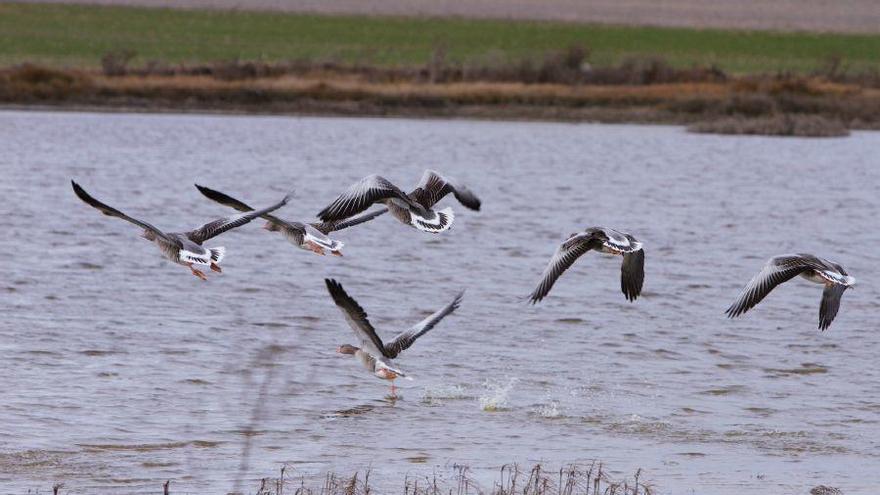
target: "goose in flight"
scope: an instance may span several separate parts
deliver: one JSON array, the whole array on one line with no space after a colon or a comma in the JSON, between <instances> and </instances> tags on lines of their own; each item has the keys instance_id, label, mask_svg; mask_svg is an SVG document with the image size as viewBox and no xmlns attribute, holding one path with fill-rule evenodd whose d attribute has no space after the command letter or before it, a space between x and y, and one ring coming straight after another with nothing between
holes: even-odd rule
<instances>
[{"instance_id":1,"label":"goose in flight","mask_svg":"<svg viewBox=\"0 0 880 495\"><path fill-rule=\"evenodd\" d=\"M342 256L341 248L345 245L337 240L331 239L327 234L369 221L387 212L387 209L381 209L352 218L343 220L317 223L304 223L284 220L268 213L261 216L266 222L263 228L272 232L280 232L289 242L302 249L311 251L321 255L325 255L325 250L334 255ZM252 207L221 192L196 184L196 188L205 196L214 201L242 212L254 211Z\"/></svg>"},{"instance_id":2,"label":"goose in flight","mask_svg":"<svg viewBox=\"0 0 880 495\"><path fill-rule=\"evenodd\" d=\"M557 250L545 269L537 287L530 296L530 301L533 305L541 301L549 292L559 277L581 256L591 250L595 250L614 255L619 255L623 256L621 275L621 289L626 298L631 302L636 300L641 292L644 279L644 266L645 256L642 243L629 234L623 233L612 229L600 227L591 227L582 232L571 234Z\"/></svg>"},{"instance_id":3,"label":"goose in flight","mask_svg":"<svg viewBox=\"0 0 880 495\"><path fill-rule=\"evenodd\" d=\"M318 217L324 222L340 221L366 210L374 203L383 203L397 220L424 232L437 233L447 230L451 227L454 217L452 209L448 207L438 211L433 209L434 205L451 192L461 204L470 209L479 211L482 202L467 187L432 170L426 170L416 188L407 194L384 178L377 175L367 176L353 185L319 213Z\"/></svg>"},{"instance_id":4,"label":"goose in flight","mask_svg":"<svg viewBox=\"0 0 880 495\"><path fill-rule=\"evenodd\" d=\"M765 298L774 288L798 275L812 282L825 285L819 309L819 329L823 331L829 327L838 312L841 298L846 289L854 286L856 279L848 274L841 265L810 254L791 254L772 257L758 274L754 276L742 291L739 297L725 312L729 318L737 317L752 308Z\"/></svg>"},{"instance_id":5,"label":"goose in flight","mask_svg":"<svg viewBox=\"0 0 880 495\"><path fill-rule=\"evenodd\" d=\"M372 373L378 378L391 381L391 395L395 397L396 391L394 380L399 377L411 379L397 367L392 360L435 326L445 317L457 309L463 297L464 291L460 292L453 301L409 329L402 332L390 343L383 343L370 322L364 309L351 297L346 293L341 284L332 279L325 279L328 290L334 302L340 309L347 322L360 342L360 347L347 344L338 347L337 352L341 354L354 355Z\"/></svg>"},{"instance_id":6,"label":"goose in flight","mask_svg":"<svg viewBox=\"0 0 880 495\"><path fill-rule=\"evenodd\" d=\"M201 246L204 242L229 230L243 225L260 216L286 205L292 194L288 194L284 199L270 207L248 213L238 214L213 221L191 231L180 233L166 233L146 222L131 217L93 198L77 182L71 181L74 192L83 201L106 215L123 219L144 229L142 237L155 243L165 257L176 263L190 268L193 275L203 280L207 280L206 275L192 265L208 266L214 272L222 272L220 264L225 254L225 247L208 248Z\"/></svg>"}]
</instances>

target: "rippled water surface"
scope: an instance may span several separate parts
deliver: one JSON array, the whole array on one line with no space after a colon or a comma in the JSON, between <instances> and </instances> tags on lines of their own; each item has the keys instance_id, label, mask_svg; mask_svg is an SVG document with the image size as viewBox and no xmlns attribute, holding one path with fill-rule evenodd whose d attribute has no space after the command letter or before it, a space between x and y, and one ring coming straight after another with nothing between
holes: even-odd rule
<instances>
[{"instance_id":1,"label":"rippled water surface","mask_svg":"<svg viewBox=\"0 0 880 495\"><path fill-rule=\"evenodd\" d=\"M386 493L402 492L404 475L447 475L455 463L466 464L487 487L505 462L545 462L548 466L599 458L620 477L641 467L660 493L803 494L818 483L841 487L845 493L880 493L879 271L880 133L856 133L849 138L817 140L692 136L680 128L487 122L0 112L0 190L3 200L0 273L0 484L5 492L47 491L60 480L71 493L157 493L166 478L179 493L255 492L262 477L275 476L284 462L299 476L373 468L372 481ZM206 184L258 205L276 201L291 187L297 195L280 216L306 221L355 179L377 172L408 190L428 166L458 178L483 197L483 212L468 211L449 198L457 217L453 230L437 237L404 227L389 217L335 235L346 244L345 258L321 257L297 249L254 223L209 242L228 247L223 273L203 282L162 258L131 224L100 215L73 196L68 180L75 178L99 199L171 231L191 228L230 211L201 197L191 184ZM356 342L324 288L324 277L337 277L368 312L382 336L391 336L468 289L463 306L397 360L416 380L403 383L398 401L386 400L387 384L366 374L353 359L334 353L339 344ZM841 262L862 284L844 296L840 314L828 332L817 331L819 287L797 278L742 318L728 321L722 312L769 256L792 251L811 252ZM630 305L619 291L619 260L589 253L563 277L542 305L530 307L524 301L559 241L567 234L594 224L629 231L646 243L647 263L644 297Z\"/></svg>"}]
</instances>

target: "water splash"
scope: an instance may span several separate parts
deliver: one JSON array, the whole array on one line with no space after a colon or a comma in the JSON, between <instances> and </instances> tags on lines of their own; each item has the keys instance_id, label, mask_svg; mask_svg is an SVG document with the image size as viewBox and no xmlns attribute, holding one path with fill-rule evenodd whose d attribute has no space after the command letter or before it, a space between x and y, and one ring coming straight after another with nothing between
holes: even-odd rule
<instances>
[{"instance_id":1,"label":"water splash","mask_svg":"<svg viewBox=\"0 0 880 495\"><path fill-rule=\"evenodd\" d=\"M551 400L550 402L541 405L536 408L535 414L541 417L550 419L555 418L559 418L562 416L562 412L557 401Z\"/></svg>"},{"instance_id":2,"label":"water splash","mask_svg":"<svg viewBox=\"0 0 880 495\"><path fill-rule=\"evenodd\" d=\"M424 388L421 400L424 403L432 404L444 400L464 399L468 397L465 388L461 385L449 385L442 384Z\"/></svg>"},{"instance_id":3,"label":"water splash","mask_svg":"<svg viewBox=\"0 0 880 495\"><path fill-rule=\"evenodd\" d=\"M482 385L486 389L479 399L480 406L483 411L491 412L500 411L507 409L510 393L518 381L518 378L512 377L507 380L507 382L501 382L488 380Z\"/></svg>"}]
</instances>

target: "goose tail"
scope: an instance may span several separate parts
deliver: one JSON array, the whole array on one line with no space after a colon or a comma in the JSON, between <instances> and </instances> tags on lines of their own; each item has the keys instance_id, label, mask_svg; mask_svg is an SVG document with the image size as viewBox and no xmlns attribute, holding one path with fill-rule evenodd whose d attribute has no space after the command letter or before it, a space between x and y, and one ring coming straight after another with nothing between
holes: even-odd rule
<instances>
[{"instance_id":1,"label":"goose tail","mask_svg":"<svg viewBox=\"0 0 880 495\"><path fill-rule=\"evenodd\" d=\"M225 247L215 247L209 249L211 256L211 261L216 264L220 264L225 256L226 251Z\"/></svg>"},{"instance_id":2,"label":"goose tail","mask_svg":"<svg viewBox=\"0 0 880 495\"><path fill-rule=\"evenodd\" d=\"M434 212L433 218L427 218L420 216L411 211L411 225L415 228L424 232L435 233L443 232L451 228L455 217L452 208L448 207L441 210Z\"/></svg>"}]
</instances>

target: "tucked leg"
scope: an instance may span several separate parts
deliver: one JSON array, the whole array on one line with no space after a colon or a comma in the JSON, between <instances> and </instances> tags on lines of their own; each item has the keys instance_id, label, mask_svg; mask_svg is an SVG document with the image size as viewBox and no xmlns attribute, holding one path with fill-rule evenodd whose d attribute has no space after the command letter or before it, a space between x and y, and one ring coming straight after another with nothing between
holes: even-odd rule
<instances>
[{"instance_id":1,"label":"tucked leg","mask_svg":"<svg viewBox=\"0 0 880 495\"><path fill-rule=\"evenodd\" d=\"M192 263L188 263L187 265L191 270L192 274L202 280L207 280L207 276L202 272L193 267Z\"/></svg>"},{"instance_id":2,"label":"tucked leg","mask_svg":"<svg viewBox=\"0 0 880 495\"><path fill-rule=\"evenodd\" d=\"M322 247L312 242L308 242L306 245L308 249L320 255L325 255L324 250Z\"/></svg>"},{"instance_id":3,"label":"tucked leg","mask_svg":"<svg viewBox=\"0 0 880 495\"><path fill-rule=\"evenodd\" d=\"M210 266L211 270L216 272L218 273L222 273L222 268L221 270L220 266L213 262L212 262Z\"/></svg>"}]
</instances>

